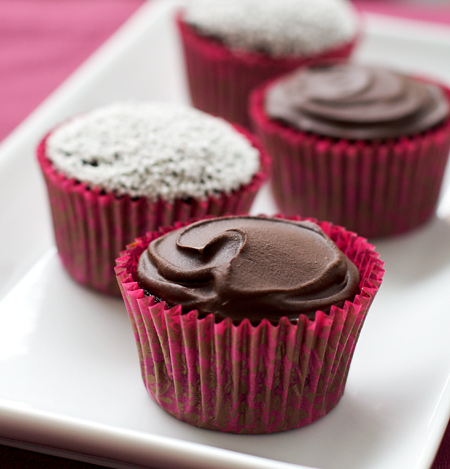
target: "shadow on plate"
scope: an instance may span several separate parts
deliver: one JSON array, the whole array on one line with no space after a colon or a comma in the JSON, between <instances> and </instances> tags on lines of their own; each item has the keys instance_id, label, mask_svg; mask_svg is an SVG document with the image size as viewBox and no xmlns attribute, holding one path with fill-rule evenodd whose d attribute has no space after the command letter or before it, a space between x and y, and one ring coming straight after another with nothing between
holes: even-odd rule
<instances>
[{"instance_id":1,"label":"shadow on plate","mask_svg":"<svg viewBox=\"0 0 450 469\"><path fill-rule=\"evenodd\" d=\"M385 261L386 274L390 282L395 281L399 287L405 284L418 283L431 276L438 275L442 271L450 268L450 216L443 218L435 217L425 225L411 232L388 239L371 240L380 254L381 259Z\"/></svg>"}]
</instances>

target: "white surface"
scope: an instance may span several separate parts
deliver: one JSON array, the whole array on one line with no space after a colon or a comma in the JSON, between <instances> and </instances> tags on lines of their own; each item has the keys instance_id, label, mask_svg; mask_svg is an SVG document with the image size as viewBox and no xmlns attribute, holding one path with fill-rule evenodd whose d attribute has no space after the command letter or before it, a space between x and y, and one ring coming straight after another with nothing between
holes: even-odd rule
<instances>
[{"instance_id":1,"label":"white surface","mask_svg":"<svg viewBox=\"0 0 450 469\"><path fill-rule=\"evenodd\" d=\"M386 278L364 327L355 354L344 396L336 409L315 424L291 432L262 436L240 436L204 431L173 419L152 402L141 381L133 336L121 300L109 299L84 289L68 279L55 253L44 185L34 157L35 144L48 129L65 117L117 99L139 98L184 101L186 96L177 39L171 20L175 3L168 1L145 5L138 14L15 132L0 147L0 326L0 441L59 454L78 453L70 456L100 462L116 467L146 466L154 467L239 468L274 468L310 466L326 469L341 468L427 468L431 463L450 414L450 339L450 307L450 207L445 196L437 217L424 227L408 235L376 243L387 268ZM422 33L406 22L388 21L368 16L368 35L360 47L360 59L390 64L412 71L430 73L450 83L450 34L443 27ZM275 210L267 191L263 191L252 211L270 213Z\"/></svg>"}]
</instances>

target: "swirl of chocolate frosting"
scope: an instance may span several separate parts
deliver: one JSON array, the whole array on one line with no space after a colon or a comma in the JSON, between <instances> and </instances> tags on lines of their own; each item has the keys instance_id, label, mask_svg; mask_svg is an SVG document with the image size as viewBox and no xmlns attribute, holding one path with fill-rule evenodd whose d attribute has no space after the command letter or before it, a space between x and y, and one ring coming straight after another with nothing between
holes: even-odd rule
<instances>
[{"instance_id":1,"label":"swirl of chocolate frosting","mask_svg":"<svg viewBox=\"0 0 450 469\"><path fill-rule=\"evenodd\" d=\"M353 63L336 63L300 69L276 82L267 92L265 102L265 109L268 116L274 119L278 119L300 130L333 138L358 139L368 140L394 138L416 134L429 129L445 120L449 114L449 103L443 92L439 87L387 69Z\"/></svg>"},{"instance_id":2,"label":"swirl of chocolate frosting","mask_svg":"<svg viewBox=\"0 0 450 469\"><path fill-rule=\"evenodd\" d=\"M352 300L358 291L359 272L355 265L343 254L332 240L314 223L307 221L295 221L273 218L240 216L204 220L170 232L152 241L139 260L137 274L139 286L147 293L164 300L171 305L181 305L184 313L196 308L202 315L213 313L219 320L229 316L235 323L247 318L255 325L264 318L276 323L283 316L296 321L301 313L313 319L318 309L328 313L332 305L342 306L346 300Z\"/></svg>"}]
</instances>

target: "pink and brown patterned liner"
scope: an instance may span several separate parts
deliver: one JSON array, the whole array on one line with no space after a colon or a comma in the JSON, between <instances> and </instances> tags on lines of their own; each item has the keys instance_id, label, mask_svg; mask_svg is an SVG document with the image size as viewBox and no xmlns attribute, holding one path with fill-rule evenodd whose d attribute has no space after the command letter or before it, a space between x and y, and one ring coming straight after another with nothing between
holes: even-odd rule
<instances>
[{"instance_id":1,"label":"pink and brown patterned liner","mask_svg":"<svg viewBox=\"0 0 450 469\"><path fill-rule=\"evenodd\" d=\"M136 268L139 257L153 239L174 228L165 229L138 239L117 259L116 274L135 336L143 381L151 397L168 413L181 420L202 428L235 433L271 433L300 427L316 421L334 408L343 394L351 361L361 328L374 298L381 284L384 271L382 262L371 244L354 233L327 222L318 223L348 257L355 263L361 274L360 291L352 302L347 301L342 308L332 307L330 315L317 311L314 321L301 314L296 324L283 317L276 326L264 318L256 327L246 319L236 326L229 318L217 323L213 315L200 318L196 310L183 315L180 306L169 307L163 302L156 302L152 296L146 296L136 281Z\"/></svg>"},{"instance_id":2,"label":"pink and brown patterned liner","mask_svg":"<svg viewBox=\"0 0 450 469\"><path fill-rule=\"evenodd\" d=\"M137 237L147 232L156 230L163 226L170 226L179 221L185 221L210 215L238 214L247 213L260 187L267 177L270 160L252 135L243 129L237 128L261 153L261 167L249 184L229 193L220 193L202 200L190 199L175 199L172 203L160 199L153 201L145 197L133 198L129 196L117 196L110 192L106 192L98 188L91 188L86 184L60 173L46 156L46 136L38 146L37 157L45 179L51 209L55 239L59 255L66 270L78 283L109 295L121 296L114 273L115 260L122 250Z\"/></svg>"},{"instance_id":3,"label":"pink and brown patterned liner","mask_svg":"<svg viewBox=\"0 0 450 469\"><path fill-rule=\"evenodd\" d=\"M264 92L274 82L270 82L253 91L250 102L250 113L256 133L272 159L271 183L273 194L279 208L287 215L309 216L332 221L369 238L393 235L405 232L421 225L430 219L435 212L450 149L450 118L441 125L415 136L376 141L334 139L299 131L267 116L264 109ZM450 89L441 86L450 102Z\"/></svg>"},{"instance_id":4,"label":"pink and brown patterned liner","mask_svg":"<svg viewBox=\"0 0 450 469\"><path fill-rule=\"evenodd\" d=\"M309 65L332 59L343 59L349 57L354 50L358 37L347 43L317 55L294 58L274 58L267 55L241 51L232 51L216 40L198 34L193 27L184 22L181 13L177 17L177 25L182 41L187 77L192 104L199 109L250 129L251 125L248 114L248 100L251 90L267 80L293 70L300 66Z\"/></svg>"}]
</instances>

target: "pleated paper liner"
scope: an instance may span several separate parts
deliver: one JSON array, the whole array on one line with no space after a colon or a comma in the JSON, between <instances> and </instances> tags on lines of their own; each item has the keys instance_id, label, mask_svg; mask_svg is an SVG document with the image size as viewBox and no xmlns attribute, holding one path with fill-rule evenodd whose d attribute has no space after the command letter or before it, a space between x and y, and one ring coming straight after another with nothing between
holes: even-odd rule
<instances>
[{"instance_id":1,"label":"pleated paper liner","mask_svg":"<svg viewBox=\"0 0 450 469\"><path fill-rule=\"evenodd\" d=\"M437 127L415 136L381 141L356 141L331 139L299 131L280 122L268 118L264 110L264 94L268 84L254 91L251 98L250 111L257 135L273 160L271 185L277 205L287 215L300 215L329 220L369 238L393 235L403 233L421 225L431 218L435 212L450 149L450 119ZM446 96L450 97L450 90L445 89Z\"/></svg>"},{"instance_id":2,"label":"pleated paper liner","mask_svg":"<svg viewBox=\"0 0 450 469\"><path fill-rule=\"evenodd\" d=\"M216 323L213 314L200 319L196 310L182 315L180 305L170 308L163 302L156 303L153 297L146 296L135 280L138 259L151 241L170 229L148 234L138 239L117 259L116 274L135 335L143 380L150 395L161 407L176 418L202 428L235 433L271 433L301 427L321 418L336 406L343 394L351 361L362 326L371 304L381 284L384 271L383 264L373 246L364 239L338 226L325 222L319 224L341 249L357 266L361 274L360 291L352 302L347 301L342 308L332 307L329 315L318 311L314 320L310 320L303 314L295 325L283 317L276 326L265 319L255 326L246 319L236 326L229 318Z\"/></svg>"},{"instance_id":3,"label":"pleated paper liner","mask_svg":"<svg viewBox=\"0 0 450 469\"><path fill-rule=\"evenodd\" d=\"M300 66L314 64L325 60L346 58L350 56L357 42L357 37L351 41L317 55L294 58L274 58L264 54L258 54L244 51L232 52L216 40L202 36L196 32L194 28L184 22L180 13L177 17L177 23L183 47L187 77L192 104L199 109L250 129L251 125L248 115L248 98L251 90L268 79L291 71Z\"/></svg>"},{"instance_id":4,"label":"pleated paper liner","mask_svg":"<svg viewBox=\"0 0 450 469\"><path fill-rule=\"evenodd\" d=\"M254 138L243 129L239 129L261 153L261 167L249 184L229 193L220 193L202 200L190 199L176 199L172 202L161 200L153 201L145 197L133 198L126 196L119 196L97 189L92 189L76 180L66 177L55 169L45 153L45 143L48 136L42 140L37 150L37 155L46 183L52 216L55 239L59 255L66 270L78 283L109 295L121 296L114 273L115 260L123 249L137 237L147 232L156 230L162 226L169 226L178 221L187 221L193 218L201 218L208 215L240 214L248 212L258 190L266 178L269 165L269 159Z\"/></svg>"}]
</instances>

